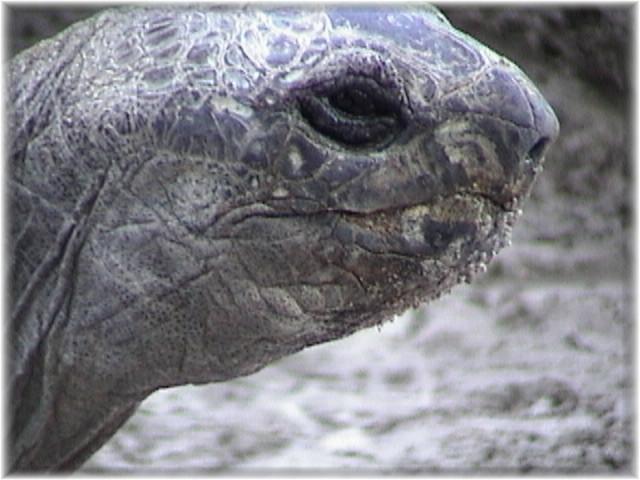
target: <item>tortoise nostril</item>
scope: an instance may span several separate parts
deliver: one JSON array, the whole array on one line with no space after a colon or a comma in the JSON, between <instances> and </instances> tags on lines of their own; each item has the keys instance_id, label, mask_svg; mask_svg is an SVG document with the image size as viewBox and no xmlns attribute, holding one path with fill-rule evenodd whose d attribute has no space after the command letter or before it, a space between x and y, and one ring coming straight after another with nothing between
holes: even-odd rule
<instances>
[{"instance_id":1,"label":"tortoise nostril","mask_svg":"<svg viewBox=\"0 0 640 480\"><path fill-rule=\"evenodd\" d=\"M546 153L547 147L550 143L550 137L542 137L532 146L528 153L529 158L536 163L540 163L542 160L545 153Z\"/></svg>"}]
</instances>

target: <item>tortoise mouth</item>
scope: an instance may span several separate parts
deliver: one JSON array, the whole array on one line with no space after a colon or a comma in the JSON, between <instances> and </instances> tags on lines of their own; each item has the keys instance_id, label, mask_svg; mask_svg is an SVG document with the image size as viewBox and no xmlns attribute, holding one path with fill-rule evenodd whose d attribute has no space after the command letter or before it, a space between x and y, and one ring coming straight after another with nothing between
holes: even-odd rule
<instances>
[{"instance_id":1,"label":"tortoise mouth","mask_svg":"<svg viewBox=\"0 0 640 480\"><path fill-rule=\"evenodd\" d=\"M342 243L354 244L371 253L384 254L391 254L429 259L442 259L446 257L451 264L459 263L463 258L471 256L474 251L488 251L494 255L498 248L493 239L509 233L512 225L519 214L519 210L508 208L487 195L471 192L464 192L445 197L440 197L429 203L367 212L335 211L339 218L334 234Z\"/></svg>"}]
</instances>

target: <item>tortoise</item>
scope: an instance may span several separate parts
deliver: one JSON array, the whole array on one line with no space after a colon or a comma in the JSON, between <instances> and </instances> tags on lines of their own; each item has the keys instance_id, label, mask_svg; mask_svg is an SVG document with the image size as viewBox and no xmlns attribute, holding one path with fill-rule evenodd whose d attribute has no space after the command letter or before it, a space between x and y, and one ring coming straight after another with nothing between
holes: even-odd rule
<instances>
[{"instance_id":1,"label":"tortoise","mask_svg":"<svg viewBox=\"0 0 640 480\"><path fill-rule=\"evenodd\" d=\"M419 5L406 8L341 6L308 8L191 6L129 7L105 11L14 57L9 64L7 108L10 216L9 471L60 471L76 469L126 421L143 399L157 389L191 383L219 382L252 373L280 358L382 322L414 305L436 298L481 271L506 243L549 147L558 134L558 121L549 105L523 72L510 62L454 28L435 8Z\"/></svg>"}]
</instances>

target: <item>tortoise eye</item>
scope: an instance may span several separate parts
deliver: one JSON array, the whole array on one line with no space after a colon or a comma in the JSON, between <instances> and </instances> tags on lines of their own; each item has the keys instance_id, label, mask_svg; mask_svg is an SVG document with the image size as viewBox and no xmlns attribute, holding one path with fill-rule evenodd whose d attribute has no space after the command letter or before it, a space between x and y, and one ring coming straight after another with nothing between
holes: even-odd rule
<instances>
[{"instance_id":1,"label":"tortoise eye","mask_svg":"<svg viewBox=\"0 0 640 480\"><path fill-rule=\"evenodd\" d=\"M312 127L324 135L339 143L349 146L374 148L386 146L402 128L401 113L401 103L391 92L387 92L372 79L357 77L347 77L341 81L299 98L298 103L301 114Z\"/></svg>"},{"instance_id":2,"label":"tortoise eye","mask_svg":"<svg viewBox=\"0 0 640 480\"><path fill-rule=\"evenodd\" d=\"M328 99L331 106L347 114L355 116L384 116L389 113L382 102L373 95L362 89L357 87L343 88L329 96Z\"/></svg>"}]
</instances>

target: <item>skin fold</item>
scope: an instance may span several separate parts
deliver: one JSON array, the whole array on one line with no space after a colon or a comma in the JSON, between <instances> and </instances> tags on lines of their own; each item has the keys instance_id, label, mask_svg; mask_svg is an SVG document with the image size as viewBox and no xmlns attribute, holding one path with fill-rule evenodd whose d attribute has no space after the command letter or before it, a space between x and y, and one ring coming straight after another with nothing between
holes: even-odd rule
<instances>
[{"instance_id":1,"label":"skin fold","mask_svg":"<svg viewBox=\"0 0 640 480\"><path fill-rule=\"evenodd\" d=\"M200 7L126 8L106 11L16 56L9 65L7 119L9 137L10 259L10 471L50 471L75 469L106 441L149 394L162 387L222 381L249 374L282 357L377 324L414 305L437 297L481 270L505 243L546 151L558 134L558 121L546 101L517 67L451 26L437 10L429 7L246 8Z\"/></svg>"}]
</instances>

